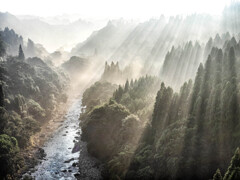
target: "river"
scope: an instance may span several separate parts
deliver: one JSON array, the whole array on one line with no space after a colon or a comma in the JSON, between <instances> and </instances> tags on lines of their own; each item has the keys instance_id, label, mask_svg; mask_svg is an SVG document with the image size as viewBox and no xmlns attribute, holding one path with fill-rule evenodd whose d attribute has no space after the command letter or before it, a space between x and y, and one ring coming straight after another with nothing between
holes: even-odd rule
<instances>
[{"instance_id":1,"label":"river","mask_svg":"<svg viewBox=\"0 0 240 180\"><path fill-rule=\"evenodd\" d=\"M77 98L79 99L74 100L71 106L68 111L64 117L64 121L60 127L54 133L52 137L44 144L43 148L46 154L45 158L40 164L35 167L36 171L30 175L37 180L65 179L69 180L74 179L101 179L101 175L98 161L92 157L87 153L86 143L81 141L79 136L81 136L81 130L79 127L79 119L80 113L82 109L81 102L81 98ZM73 148L77 141L79 145L80 151L72 153Z\"/></svg>"}]
</instances>

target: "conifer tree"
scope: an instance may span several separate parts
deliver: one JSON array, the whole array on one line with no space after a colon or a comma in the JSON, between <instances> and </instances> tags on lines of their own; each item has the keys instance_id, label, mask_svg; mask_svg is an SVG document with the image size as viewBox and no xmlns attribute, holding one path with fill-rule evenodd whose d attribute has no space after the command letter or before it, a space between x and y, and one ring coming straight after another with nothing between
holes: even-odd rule
<instances>
[{"instance_id":1,"label":"conifer tree","mask_svg":"<svg viewBox=\"0 0 240 180\"><path fill-rule=\"evenodd\" d=\"M202 82L204 71L204 69L202 63L201 63L198 68L197 74L195 80L193 90L191 103L190 108L190 114L192 114L194 109L194 105L198 97L198 96Z\"/></svg>"},{"instance_id":2,"label":"conifer tree","mask_svg":"<svg viewBox=\"0 0 240 180\"><path fill-rule=\"evenodd\" d=\"M0 107L3 107L4 105L4 95L2 85L0 82Z\"/></svg>"},{"instance_id":3,"label":"conifer tree","mask_svg":"<svg viewBox=\"0 0 240 180\"><path fill-rule=\"evenodd\" d=\"M18 59L23 61L25 58L25 56L23 52L22 47L23 46L19 45L19 50Z\"/></svg>"},{"instance_id":4,"label":"conifer tree","mask_svg":"<svg viewBox=\"0 0 240 180\"><path fill-rule=\"evenodd\" d=\"M2 57L6 54L6 50L4 44L4 43L1 38L1 35L0 38L0 57Z\"/></svg>"},{"instance_id":5,"label":"conifer tree","mask_svg":"<svg viewBox=\"0 0 240 180\"><path fill-rule=\"evenodd\" d=\"M218 170L217 168L216 172L213 177L213 180L222 180L222 176L219 168Z\"/></svg>"},{"instance_id":6,"label":"conifer tree","mask_svg":"<svg viewBox=\"0 0 240 180\"><path fill-rule=\"evenodd\" d=\"M240 152L239 148L237 148L233 157L232 158L230 165L228 168L228 169L223 179L224 180L239 180L240 178Z\"/></svg>"},{"instance_id":7,"label":"conifer tree","mask_svg":"<svg viewBox=\"0 0 240 180\"><path fill-rule=\"evenodd\" d=\"M124 91L125 92L127 92L129 88L129 81L127 80L125 84Z\"/></svg>"}]
</instances>

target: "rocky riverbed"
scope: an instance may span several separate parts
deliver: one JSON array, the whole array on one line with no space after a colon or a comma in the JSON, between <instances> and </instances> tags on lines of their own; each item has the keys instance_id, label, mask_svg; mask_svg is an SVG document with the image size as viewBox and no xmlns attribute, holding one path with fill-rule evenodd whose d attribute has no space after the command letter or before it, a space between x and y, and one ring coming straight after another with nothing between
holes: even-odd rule
<instances>
[{"instance_id":1,"label":"rocky riverbed","mask_svg":"<svg viewBox=\"0 0 240 180\"><path fill-rule=\"evenodd\" d=\"M55 179L101 179L101 171L100 173L101 166L99 162L94 158L89 155L87 151L86 143L80 140L81 132L79 125L79 118L81 110L81 97L72 102L72 105L64 117L58 121L63 122L59 127L47 141L43 145L40 149L41 153L44 157L39 159L40 163L27 174L36 180Z\"/></svg>"}]
</instances>

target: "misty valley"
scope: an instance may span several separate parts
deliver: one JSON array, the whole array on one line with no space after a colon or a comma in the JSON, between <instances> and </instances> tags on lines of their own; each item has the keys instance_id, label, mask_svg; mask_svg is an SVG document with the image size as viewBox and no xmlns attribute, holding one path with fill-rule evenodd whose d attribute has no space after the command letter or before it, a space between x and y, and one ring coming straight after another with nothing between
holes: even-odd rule
<instances>
[{"instance_id":1,"label":"misty valley","mask_svg":"<svg viewBox=\"0 0 240 180\"><path fill-rule=\"evenodd\" d=\"M240 1L231 1L218 15L197 12L185 15L177 14L170 16L160 12L158 17L140 20L120 18L96 19L92 21L78 19L70 22L68 14L53 18L39 17L32 15L17 15L6 12L0 12L0 180L65 180L79 179L84 180L207 180L240 180L240 11Z\"/></svg>"}]
</instances>

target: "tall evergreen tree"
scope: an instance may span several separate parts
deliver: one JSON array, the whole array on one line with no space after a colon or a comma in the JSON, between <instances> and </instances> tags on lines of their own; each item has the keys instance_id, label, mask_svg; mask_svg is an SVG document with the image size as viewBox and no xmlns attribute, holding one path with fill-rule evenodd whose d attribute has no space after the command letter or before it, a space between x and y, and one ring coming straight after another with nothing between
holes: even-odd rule
<instances>
[{"instance_id":1,"label":"tall evergreen tree","mask_svg":"<svg viewBox=\"0 0 240 180\"><path fill-rule=\"evenodd\" d=\"M4 96L2 84L0 82L0 107L3 107L4 105Z\"/></svg>"},{"instance_id":2,"label":"tall evergreen tree","mask_svg":"<svg viewBox=\"0 0 240 180\"><path fill-rule=\"evenodd\" d=\"M217 169L217 170L213 177L213 180L222 180L222 176L220 170L221 169Z\"/></svg>"},{"instance_id":3,"label":"tall evergreen tree","mask_svg":"<svg viewBox=\"0 0 240 180\"><path fill-rule=\"evenodd\" d=\"M127 92L129 89L129 81L127 80L125 84L124 91L125 92Z\"/></svg>"},{"instance_id":4,"label":"tall evergreen tree","mask_svg":"<svg viewBox=\"0 0 240 180\"><path fill-rule=\"evenodd\" d=\"M19 45L19 50L18 59L23 61L25 58L24 51L23 53L22 47L23 46Z\"/></svg>"},{"instance_id":5,"label":"tall evergreen tree","mask_svg":"<svg viewBox=\"0 0 240 180\"><path fill-rule=\"evenodd\" d=\"M224 180L239 180L240 178L240 151L238 147L237 150L235 152L234 156L233 156L229 167L228 168L228 169L223 179Z\"/></svg>"},{"instance_id":6,"label":"tall evergreen tree","mask_svg":"<svg viewBox=\"0 0 240 180\"><path fill-rule=\"evenodd\" d=\"M2 57L6 54L6 50L4 44L4 43L1 38L1 34L0 37L0 57Z\"/></svg>"}]
</instances>

